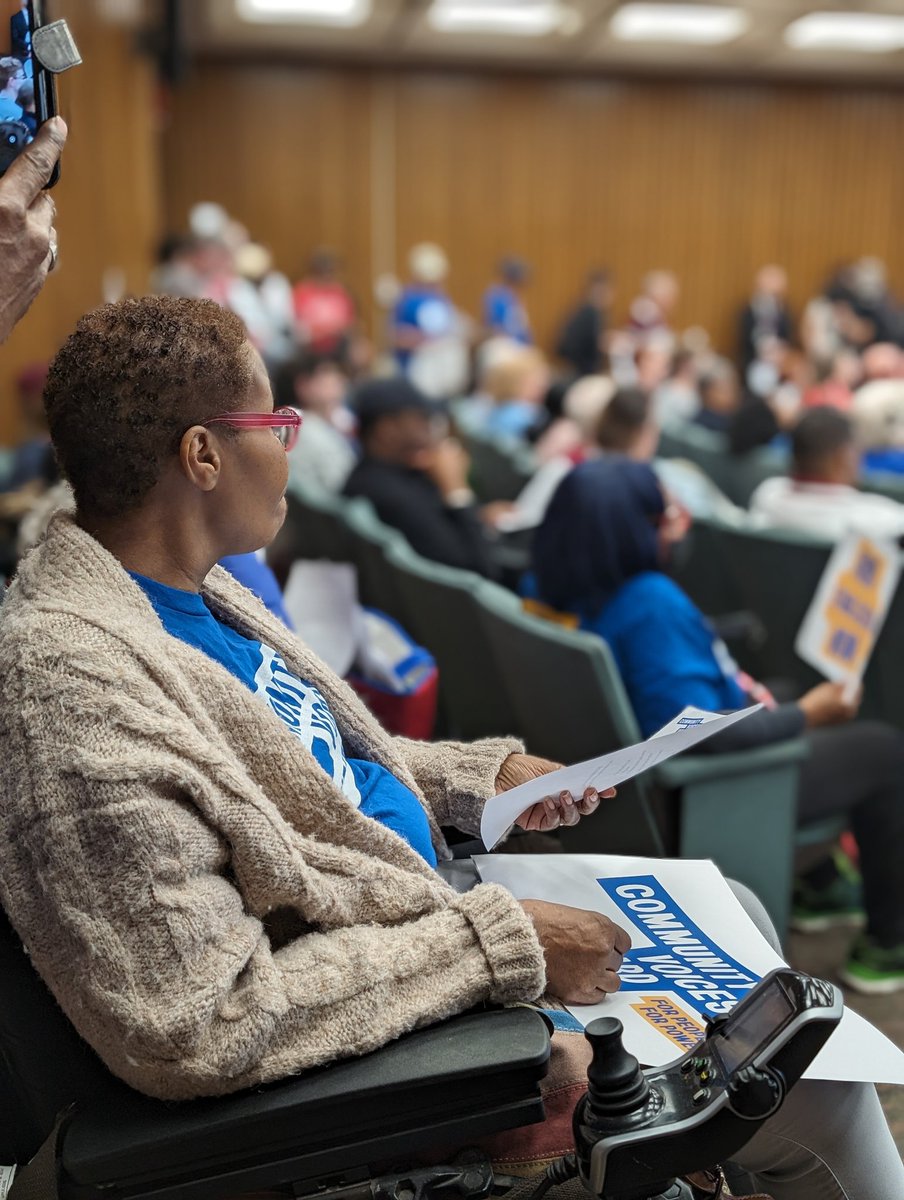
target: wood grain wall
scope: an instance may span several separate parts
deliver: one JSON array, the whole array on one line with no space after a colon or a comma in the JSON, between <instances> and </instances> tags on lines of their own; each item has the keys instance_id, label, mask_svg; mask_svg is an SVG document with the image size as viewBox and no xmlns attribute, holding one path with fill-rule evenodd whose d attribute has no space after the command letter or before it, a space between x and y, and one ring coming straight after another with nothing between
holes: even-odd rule
<instances>
[{"instance_id":1,"label":"wood grain wall","mask_svg":"<svg viewBox=\"0 0 904 1200\"><path fill-rule=\"evenodd\" d=\"M58 85L61 111L68 121L70 134L63 160L61 181L55 190L60 264L25 318L0 350L0 444L16 438L19 426L14 387L15 376L24 365L49 359L83 311L103 302L105 287L144 291L161 225L161 205L156 84L151 63L135 55L133 33L106 22L93 0L82 0L65 11L82 54L83 65L62 76Z\"/></svg>"},{"instance_id":2,"label":"wood grain wall","mask_svg":"<svg viewBox=\"0 0 904 1200\"><path fill-rule=\"evenodd\" d=\"M904 93L769 85L581 81L523 76L393 73L362 69L267 68L213 62L201 66L175 96L173 118L164 139L167 220L179 229L192 202L207 198L221 201L273 250L284 270L296 276L311 248L325 242L344 252L353 288L368 302L375 273L388 267L402 272L408 247L423 238L445 245L452 261L451 291L472 312L500 253L524 254L535 267L529 302L540 339L548 344L564 309L572 302L588 265L607 264L618 274L619 306L624 310L646 269L668 266L683 280L679 323L704 325L726 349L733 339L733 315L757 266L776 259L789 267L794 300L802 303L836 261L864 253L881 254L904 290L904 240L899 232L904 201Z\"/></svg>"}]
</instances>

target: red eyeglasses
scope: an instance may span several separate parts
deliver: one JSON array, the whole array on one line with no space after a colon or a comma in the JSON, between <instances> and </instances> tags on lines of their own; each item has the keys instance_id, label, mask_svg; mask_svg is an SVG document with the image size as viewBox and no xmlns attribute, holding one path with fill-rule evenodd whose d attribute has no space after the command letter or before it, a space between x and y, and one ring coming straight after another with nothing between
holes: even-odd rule
<instances>
[{"instance_id":1,"label":"red eyeglasses","mask_svg":"<svg viewBox=\"0 0 904 1200\"><path fill-rule=\"evenodd\" d=\"M302 413L290 407L283 407L270 412L237 412L219 415L199 423L205 427L215 423L227 424L238 429L269 427L286 450L291 450L297 441L303 418Z\"/></svg>"}]
</instances>

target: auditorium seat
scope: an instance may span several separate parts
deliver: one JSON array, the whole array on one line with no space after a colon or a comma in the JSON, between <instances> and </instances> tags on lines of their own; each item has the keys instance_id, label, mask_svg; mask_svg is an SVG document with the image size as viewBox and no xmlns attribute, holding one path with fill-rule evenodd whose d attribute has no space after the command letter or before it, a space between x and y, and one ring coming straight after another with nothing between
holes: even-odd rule
<instances>
[{"instance_id":1,"label":"auditorium seat","mask_svg":"<svg viewBox=\"0 0 904 1200\"><path fill-rule=\"evenodd\" d=\"M349 559L357 569L359 599L363 605L378 609L404 624L402 602L386 564L386 557L391 546L408 545L404 535L382 521L369 501L363 498L356 498L354 502L345 501L347 506L343 511L349 539Z\"/></svg>"},{"instance_id":2,"label":"auditorium seat","mask_svg":"<svg viewBox=\"0 0 904 1200\"><path fill-rule=\"evenodd\" d=\"M286 494L287 514L283 526L267 550L267 561L283 588L295 560L327 560L339 562L350 562L350 534L344 515L351 501L319 490L300 488L294 485Z\"/></svg>"},{"instance_id":3,"label":"auditorium seat","mask_svg":"<svg viewBox=\"0 0 904 1200\"><path fill-rule=\"evenodd\" d=\"M464 427L460 431L460 436L471 458L470 481L475 492L481 502L516 499L536 470L536 463L532 452L527 445L508 439L488 436Z\"/></svg>"},{"instance_id":4,"label":"auditorium seat","mask_svg":"<svg viewBox=\"0 0 904 1200\"><path fill-rule=\"evenodd\" d=\"M766 640L757 650L757 662L751 666L760 678L791 680L803 691L819 683L822 677L796 655L794 644L802 621L812 601L830 555L832 546L807 534L788 530L762 530L721 525L716 532L713 547L731 578L742 608L754 613L766 630Z\"/></svg>"},{"instance_id":5,"label":"auditorium seat","mask_svg":"<svg viewBox=\"0 0 904 1200\"><path fill-rule=\"evenodd\" d=\"M754 491L766 478L786 473L788 462L787 453L768 447L754 450L742 455L731 455L725 436L689 422L667 424L661 431L658 453L661 458L685 458L699 466L728 498L741 507L746 508Z\"/></svg>"},{"instance_id":6,"label":"auditorium seat","mask_svg":"<svg viewBox=\"0 0 904 1200\"><path fill-rule=\"evenodd\" d=\"M393 543L387 550L385 563L402 606L400 620L411 635L432 653L439 669L441 714L447 734L467 740L492 735L518 735L520 727L507 691L497 673L486 668L492 660L492 651L481 618L477 592L483 581L475 574L432 562L415 553L405 541ZM517 610L520 604L514 595L499 589L506 602Z\"/></svg>"}]
</instances>

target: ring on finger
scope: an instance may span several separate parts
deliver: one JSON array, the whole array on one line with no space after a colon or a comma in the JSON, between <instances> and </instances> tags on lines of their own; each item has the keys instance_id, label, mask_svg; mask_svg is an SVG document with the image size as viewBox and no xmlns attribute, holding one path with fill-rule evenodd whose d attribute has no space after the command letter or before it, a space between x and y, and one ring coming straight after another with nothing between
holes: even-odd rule
<instances>
[{"instance_id":1,"label":"ring on finger","mask_svg":"<svg viewBox=\"0 0 904 1200\"><path fill-rule=\"evenodd\" d=\"M56 238L52 237L49 244L48 253L48 273L53 272L57 264L58 256L58 244Z\"/></svg>"}]
</instances>

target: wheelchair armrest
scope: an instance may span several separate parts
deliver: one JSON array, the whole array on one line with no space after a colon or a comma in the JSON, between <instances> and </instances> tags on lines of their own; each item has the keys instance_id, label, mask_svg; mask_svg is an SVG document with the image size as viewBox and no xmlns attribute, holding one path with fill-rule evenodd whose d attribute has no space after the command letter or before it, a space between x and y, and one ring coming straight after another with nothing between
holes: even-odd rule
<instances>
[{"instance_id":1,"label":"wheelchair armrest","mask_svg":"<svg viewBox=\"0 0 904 1200\"><path fill-rule=\"evenodd\" d=\"M344 1061L250 1092L171 1105L134 1093L119 1097L115 1105L98 1102L76 1112L62 1139L61 1162L65 1197L135 1197L147 1195L184 1200L276 1187L322 1177L436 1146L455 1147L499 1131L543 1119L538 1083L548 1069L549 1041L545 1020L529 1007L472 1012L406 1036L365 1057Z\"/></svg>"},{"instance_id":2,"label":"wheelchair armrest","mask_svg":"<svg viewBox=\"0 0 904 1200\"><path fill-rule=\"evenodd\" d=\"M787 767L796 770L809 753L808 746L803 738L795 738L750 750L746 750L723 754L703 755L682 755L658 766L653 773L657 783L668 789L679 789L699 782L731 778L740 775L753 775L783 767Z\"/></svg>"}]
</instances>

